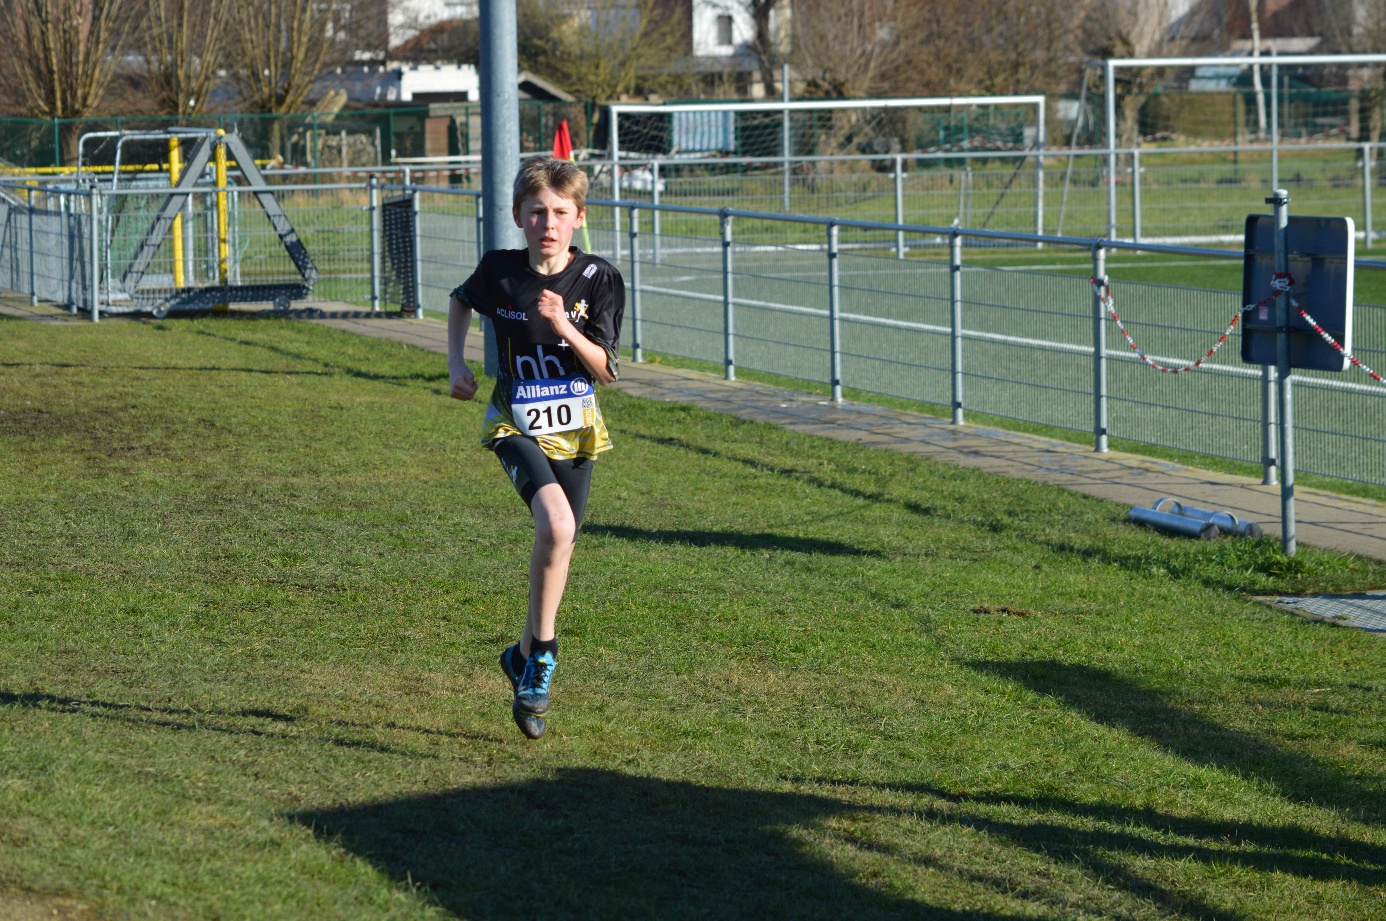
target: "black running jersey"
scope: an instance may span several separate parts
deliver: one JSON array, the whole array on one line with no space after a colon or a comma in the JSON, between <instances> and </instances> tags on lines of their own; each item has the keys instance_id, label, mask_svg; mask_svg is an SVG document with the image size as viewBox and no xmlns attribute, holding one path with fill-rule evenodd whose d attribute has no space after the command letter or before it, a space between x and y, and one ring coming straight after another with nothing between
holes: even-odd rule
<instances>
[{"instance_id":1,"label":"black running jersey","mask_svg":"<svg viewBox=\"0 0 1386 921\"><path fill-rule=\"evenodd\" d=\"M591 384L591 375L571 348L537 312L540 292L550 289L563 298L569 319L578 330L606 351L608 368L613 375L619 374L619 336L624 310L624 283L617 269L603 259L571 247L574 258L564 271L544 276L531 268L527 249L488 251L469 279L451 293L465 305L491 319L495 331L500 371L481 438L485 444L519 432L509 408L514 382L579 375ZM550 458L592 457L612 446L598 408L594 425L535 437Z\"/></svg>"}]
</instances>

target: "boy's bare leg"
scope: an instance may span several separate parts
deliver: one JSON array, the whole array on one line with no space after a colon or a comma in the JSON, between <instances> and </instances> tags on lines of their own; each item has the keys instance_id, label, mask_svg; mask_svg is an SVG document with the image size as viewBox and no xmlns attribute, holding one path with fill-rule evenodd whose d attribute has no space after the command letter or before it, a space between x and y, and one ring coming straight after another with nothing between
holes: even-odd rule
<instances>
[{"instance_id":1,"label":"boy's bare leg","mask_svg":"<svg viewBox=\"0 0 1386 921\"><path fill-rule=\"evenodd\" d=\"M529 568L529 610L520 645L520 653L528 659L533 640L551 640L555 638L556 617L564 590L575 539L576 523L567 497L559 485L552 483L540 487L530 504L535 524L535 539Z\"/></svg>"}]
</instances>

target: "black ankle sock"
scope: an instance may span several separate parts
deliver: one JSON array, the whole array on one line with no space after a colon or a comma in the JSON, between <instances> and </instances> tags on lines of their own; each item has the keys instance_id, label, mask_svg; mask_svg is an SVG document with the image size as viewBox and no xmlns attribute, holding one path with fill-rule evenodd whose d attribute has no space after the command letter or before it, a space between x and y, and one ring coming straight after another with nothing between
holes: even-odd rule
<instances>
[{"instance_id":1,"label":"black ankle sock","mask_svg":"<svg viewBox=\"0 0 1386 921\"><path fill-rule=\"evenodd\" d=\"M526 659L521 652L518 642L511 649L511 664L514 671L518 674L522 672L525 666Z\"/></svg>"},{"instance_id":2,"label":"black ankle sock","mask_svg":"<svg viewBox=\"0 0 1386 921\"><path fill-rule=\"evenodd\" d=\"M530 655L533 656L548 652L556 659L558 656L558 644L556 638L548 641L531 640L531 651Z\"/></svg>"}]
</instances>

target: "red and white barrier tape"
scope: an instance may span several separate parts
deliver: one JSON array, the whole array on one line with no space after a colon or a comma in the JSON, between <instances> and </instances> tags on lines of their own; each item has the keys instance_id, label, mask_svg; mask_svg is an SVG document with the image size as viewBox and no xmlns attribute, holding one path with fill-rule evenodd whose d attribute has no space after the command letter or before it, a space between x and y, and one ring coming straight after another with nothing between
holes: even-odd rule
<instances>
[{"instance_id":1,"label":"red and white barrier tape","mask_svg":"<svg viewBox=\"0 0 1386 921\"><path fill-rule=\"evenodd\" d=\"M1281 292L1290 296L1290 303L1321 338L1341 354L1351 363L1377 382L1386 385L1386 380L1355 356L1349 353L1309 314L1298 303L1290 292L1295 282L1291 274L1277 272L1272 275L1271 283L1272 293L1253 304L1247 305L1233 317L1226 330L1209 351L1201 358L1189 365L1179 368L1167 367L1153 360L1138 347L1115 311L1109 279L1089 278L1095 293L1120 330L1133 351L1147 364L1164 373L1177 374L1194 370L1214 355L1229 337L1243 314L1269 306Z\"/></svg>"},{"instance_id":2,"label":"red and white barrier tape","mask_svg":"<svg viewBox=\"0 0 1386 921\"><path fill-rule=\"evenodd\" d=\"M1162 373L1177 374L1195 370L1214 355L1228 339L1244 313L1274 299L1274 294L1255 305L1249 305L1235 314L1224 332L1210 349L1199 359L1191 364L1178 368L1168 367L1154 360L1138 347L1115 310L1110 281L1105 276L1101 279L1090 278L1093 289L1100 302L1117 325L1130 347L1143 362Z\"/></svg>"},{"instance_id":3,"label":"red and white barrier tape","mask_svg":"<svg viewBox=\"0 0 1386 921\"><path fill-rule=\"evenodd\" d=\"M1298 312L1322 338L1326 342L1347 359L1350 363L1358 368L1378 383L1386 384L1381 375L1374 371L1353 355L1349 353L1310 315L1291 297L1290 302Z\"/></svg>"}]
</instances>

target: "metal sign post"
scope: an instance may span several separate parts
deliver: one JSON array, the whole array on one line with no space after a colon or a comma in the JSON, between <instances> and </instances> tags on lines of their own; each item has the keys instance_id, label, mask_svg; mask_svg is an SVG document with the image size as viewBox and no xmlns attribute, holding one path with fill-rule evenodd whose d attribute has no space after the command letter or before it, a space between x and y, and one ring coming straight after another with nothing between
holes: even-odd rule
<instances>
[{"instance_id":1,"label":"metal sign post","mask_svg":"<svg viewBox=\"0 0 1386 921\"><path fill-rule=\"evenodd\" d=\"M1262 365L1266 377L1274 367L1274 399L1264 392L1264 416L1278 415L1278 461L1281 492L1282 546L1287 557L1295 554L1293 371L1298 368L1342 373L1348 366L1353 333L1354 224L1350 217L1288 217L1289 196L1285 189L1275 189L1265 203L1273 205L1273 215L1248 215L1244 243L1242 358L1246 363ZM1267 450L1274 443L1268 433L1264 443Z\"/></svg>"},{"instance_id":2,"label":"metal sign post","mask_svg":"<svg viewBox=\"0 0 1386 921\"><path fill-rule=\"evenodd\" d=\"M1290 292L1288 288L1278 291L1275 300L1277 391L1281 502L1282 549L1286 556L1293 556L1296 551L1294 492L1294 460L1292 378L1290 354L1289 317ZM1266 202L1273 205L1275 269L1277 273L1286 273L1288 269L1288 255L1287 240L1289 195L1285 189L1275 189Z\"/></svg>"}]
</instances>

